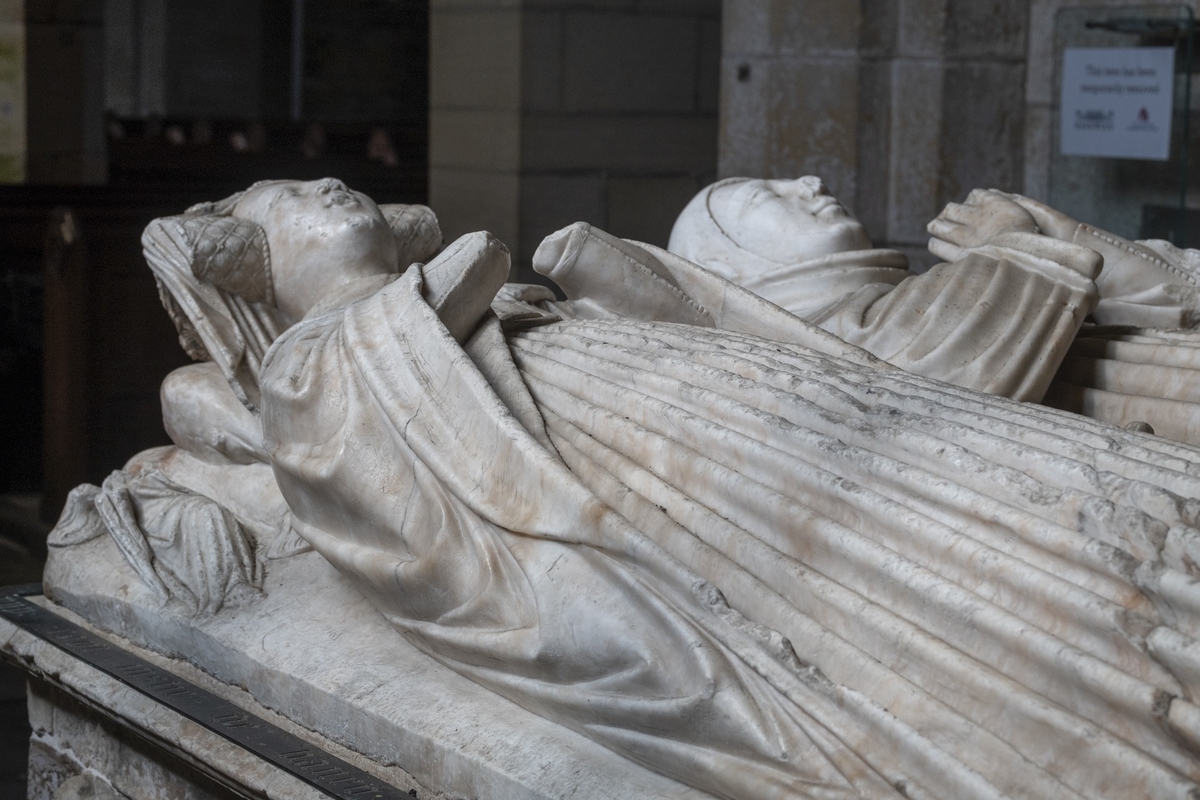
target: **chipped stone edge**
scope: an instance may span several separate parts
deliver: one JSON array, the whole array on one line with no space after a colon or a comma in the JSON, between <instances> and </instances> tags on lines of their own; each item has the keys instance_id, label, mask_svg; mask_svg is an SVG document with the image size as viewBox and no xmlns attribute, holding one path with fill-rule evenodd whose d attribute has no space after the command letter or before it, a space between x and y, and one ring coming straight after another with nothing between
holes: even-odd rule
<instances>
[{"instance_id":1,"label":"chipped stone edge","mask_svg":"<svg viewBox=\"0 0 1200 800\"><path fill-rule=\"evenodd\" d=\"M0 617L0 658L73 698L95 713L111 720L222 785L240 793L248 791L271 800L328 800L328 796L314 787L103 672ZM159 655L100 630L67 609L53 605L54 612L110 642L214 694L349 763L388 784L406 791L414 790L420 800L441 800L446 796L428 790L402 769L384 766L296 724L259 704L246 692L213 679L194 666ZM30 601L47 608L53 606L42 597L29 597Z\"/></svg>"}]
</instances>

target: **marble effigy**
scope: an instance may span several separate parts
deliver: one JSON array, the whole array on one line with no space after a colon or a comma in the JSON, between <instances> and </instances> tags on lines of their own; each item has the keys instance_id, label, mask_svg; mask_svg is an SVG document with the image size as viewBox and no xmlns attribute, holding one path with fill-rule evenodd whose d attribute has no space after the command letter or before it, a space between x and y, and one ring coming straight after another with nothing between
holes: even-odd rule
<instances>
[{"instance_id":1,"label":"marble effigy","mask_svg":"<svg viewBox=\"0 0 1200 800\"><path fill-rule=\"evenodd\" d=\"M1168 438L1200 445L1200 380L1191 367L1200 336L1192 331L1200 320L1200 252L1179 249L1164 241L1131 241L1074 219L1032 199L993 190L973 190L963 204L951 203L929 225L931 253L946 260L923 275L912 275L902 254L873 248L864 229L813 175L792 181L733 178L715 183L698 194L681 214L672 233L671 250L906 370L995 394L1048 404L1122 426L1143 425ZM1088 256L1045 251L1049 240L1084 247ZM1073 274L1056 272L1055 262L1072 266ZM1089 315L1099 326L1082 324Z\"/></svg>"},{"instance_id":2,"label":"marble effigy","mask_svg":"<svg viewBox=\"0 0 1200 800\"><path fill-rule=\"evenodd\" d=\"M1110 326L1085 326L1072 344L1044 400L1046 404L1125 427L1144 425L1157 436L1200 445L1200 333L1192 329L1163 329Z\"/></svg>"},{"instance_id":3,"label":"marble effigy","mask_svg":"<svg viewBox=\"0 0 1200 800\"><path fill-rule=\"evenodd\" d=\"M1029 212L1041 232L1058 240L1082 245L1102 256L1105 264L1096 280L1099 301L1093 315L1096 324L1083 327L1066 353L1044 399L1045 403L1125 427L1131 427L1192 444L1200 444L1200 372L1195 371L1195 356L1200 340L1200 251L1180 249L1162 240L1132 241L1077 220L1034 200L1018 195L1004 195ZM960 242L967 226L950 218L963 216L953 203L930 225L931 247L953 258L956 245L938 238L939 234Z\"/></svg>"},{"instance_id":4,"label":"marble effigy","mask_svg":"<svg viewBox=\"0 0 1200 800\"><path fill-rule=\"evenodd\" d=\"M669 249L904 370L982 391L1028 401L1040 401L1072 340L1099 298L1095 282L1103 260L1091 249L1040 234L1032 216L1013 201L996 193L975 193L960 209L955 238L963 245L933 251L948 260L921 275L912 274L902 253L872 248L864 228L830 195L819 178L809 176L792 181L731 178L706 187L681 213L672 232Z\"/></svg>"},{"instance_id":5,"label":"marble effigy","mask_svg":"<svg viewBox=\"0 0 1200 800\"><path fill-rule=\"evenodd\" d=\"M400 768L416 779L419 797L598 798L618 796L675 800L708 796L638 766L590 740L523 709L425 655L391 628L369 601L315 552L267 561L268 580L256 604L224 607L216 614L194 615L178 600L162 604L122 556L111 536L101 536L78 546L71 558L52 558L45 580L54 587L55 601L128 642L165 655L156 662L260 715L313 732L317 743L330 742L360 756L357 765L406 790ZM118 711L128 726L142 729L222 771L249 794L289 800L301 796L295 779L275 775L275 792L253 757L192 725L169 722L170 714L128 690L93 675L47 644L39 649L6 640L0 620L0 642L89 704ZM108 777L130 798L208 797L200 792L169 791L145 770L123 777L109 758L85 758L93 748L80 747L80 731L62 732L62 713L48 714L38 708L31 713L34 730L48 730L71 747L88 770Z\"/></svg>"},{"instance_id":6,"label":"marble effigy","mask_svg":"<svg viewBox=\"0 0 1200 800\"><path fill-rule=\"evenodd\" d=\"M119 627L87 577L97 547L138 577L136 613L196 626L254 624L298 559L331 565L354 597L350 633L369 615L377 638L390 634L476 686L684 787L723 797L1189 797L1200 789L1200 588L1200 449L903 371L678 255L578 224L547 238L534 261L567 295L507 284L508 250L486 232L462 237L437 254L432 217L421 209L384 210L334 180L309 183L272 182L151 226L143 242L186 346L205 359L164 383L164 419L177 447L142 453L103 486L77 489L52 537L46 593L104 626ZM947 264L941 281L981 263L1050 300L1032 310L1039 330L1076 332L1101 260L1092 250L1023 228L1023 220L984 208L991 234ZM1034 389L1052 376L1060 343L1002 358L1002 335L985 344L1007 386ZM1007 319L1002 308L947 317L960 338ZM318 650L305 640L304 620L274 611L272 620L292 626L276 647Z\"/></svg>"}]
</instances>

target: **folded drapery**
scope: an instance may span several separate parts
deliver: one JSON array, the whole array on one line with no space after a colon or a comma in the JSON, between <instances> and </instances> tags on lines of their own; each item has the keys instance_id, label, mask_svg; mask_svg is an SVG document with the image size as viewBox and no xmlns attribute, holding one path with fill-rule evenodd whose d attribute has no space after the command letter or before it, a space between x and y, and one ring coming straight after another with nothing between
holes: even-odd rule
<instances>
[{"instance_id":1,"label":"folded drapery","mask_svg":"<svg viewBox=\"0 0 1200 800\"><path fill-rule=\"evenodd\" d=\"M1088 326L1084 328L1068 352L1044 400L1045 404L1125 427L1145 423L1156 435L1200 446L1200 331Z\"/></svg>"},{"instance_id":2,"label":"folded drapery","mask_svg":"<svg viewBox=\"0 0 1200 800\"><path fill-rule=\"evenodd\" d=\"M1099 299L1096 280L1103 260L1090 247L1017 230L1000 232L919 276L909 271L905 255L886 249L849 250L782 264L744 247L732 238L717 221L712 208L714 192L743 179L727 179L703 189L676 222L670 249L679 255L905 370L973 389L1025 401L1039 402L1071 341Z\"/></svg>"},{"instance_id":3,"label":"folded drapery","mask_svg":"<svg viewBox=\"0 0 1200 800\"><path fill-rule=\"evenodd\" d=\"M676 778L728 797L890 796L890 782L865 763L822 718L838 718L845 698L787 660L788 647L724 606L719 596L585 488L509 411L420 295L420 270L342 312L300 323L275 344L263 368L264 429L279 483L301 535L359 586L396 628L437 659L505 696ZM948 788L973 778L942 770Z\"/></svg>"},{"instance_id":4,"label":"folded drapery","mask_svg":"<svg viewBox=\"0 0 1200 800\"><path fill-rule=\"evenodd\" d=\"M393 625L428 653L473 679L664 773L726 797L933 796L1186 796L1197 788L1200 595L1195 588L1200 480L1197 450L906 374L886 366L729 330L623 320L567 320L508 335L509 347L527 389L505 378L499 395L484 377L508 374L494 341L459 345L423 299L418 269L373 296L289 330L272 348L263 367L263 421L276 474L302 536L368 594Z\"/></svg>"}]
</instances>

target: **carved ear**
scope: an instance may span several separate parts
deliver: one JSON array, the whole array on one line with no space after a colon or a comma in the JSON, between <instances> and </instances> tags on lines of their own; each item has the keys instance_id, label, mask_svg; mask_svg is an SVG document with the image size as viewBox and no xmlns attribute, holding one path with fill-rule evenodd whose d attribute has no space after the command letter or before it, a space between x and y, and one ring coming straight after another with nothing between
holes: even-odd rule
<instances>
[{"instance_id":1,"label":"carved ear","mask_svg":"<svg viewBox=\"0 0 1200 800\"><path fill-rule=\"evenodd\" d=\"M251 221L234 217L208 214L190 214L169 219L185 242L190 253L192 271L196 278L210 283L249 302L274 303L270 256L266 234L262 227Z\"/></svg>"},{"instance_id":2,"label":"carved ear","mask_svg":"<svg viewBox=\"0 0 1200 800\"><path fill-rule=\"evenodd\" d=\"M402 271L414 262L426 263L442 248L443 236L435 214L429 207L423 205L385 204L379 206L394 234L399 249L399 265Z\"/></svg>"}]
</instances>

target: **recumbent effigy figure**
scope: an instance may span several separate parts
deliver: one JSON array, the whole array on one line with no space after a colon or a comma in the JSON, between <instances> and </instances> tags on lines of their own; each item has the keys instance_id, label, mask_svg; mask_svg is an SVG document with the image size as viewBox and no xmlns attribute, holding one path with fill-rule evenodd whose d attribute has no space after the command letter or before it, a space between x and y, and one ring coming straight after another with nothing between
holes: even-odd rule
<instances>
[{"instance_id":1,"label":"recumbent effigy figure","mask_svg":"<svg viewBox=\"0 0 1200 800\"><path fill-rule=\"evenodd\" d=\"M367 596L401 636L462 675L653 769L724 798L1192 796L1200 786L1200 592L1197 588L1200 451L1068 414L956 387L898 369L679 256L577 225L545 241L535 260L571 298L561 303L543 289L508 285L508 250L486 232L462 237L430 260L433 220L420 209L385 210L336 182L273 182L149 227L144 244L189 351L211 360L167 380L163 413L177 447L141 454L103 487L77 490L54 536L54 562L88 537L110 533L146 580L161 582L163 600L206 613L252 613L263 561L312 546ZM976 249L983 259L1011 252L1074 297L1100 268L1095 252L1031 232L1000 230ZM1045 323L1054 329L1078 323L1067 302ZM205 508L194 524L168 510L189 503ZM202 573L227 561L219 583Z\"/></svg>"},{"instance_id":2,"label":"recumbent effigy figure","mask_svg":"<svg viewBox=\"0 0 1200 800\"><path fill-rule=\"evenodd\" d=\"M793 180L725 179L702 190L678 217L669 249L906 370L995 394L1049 404L1120 425L1148 421L1157 434L1200 445L1200 334L1191 332L1200 321L1200 252L1181 250L1164 241L1133 242L1071 218L1030 198L991 190L974 190L963 204L951 203L929 226L931 252L946 260L921 276L907 271L907 259L896 251L873 249L865 230L831 195L817 176ZM1029 248L1010 236L1018 231L1081 245L1103 257L1103 268L1085 280L1063 280L1062 274L1029 257ZM1089 313L1097 324L1079 328Z\"/></svg>"}]
</instances>

